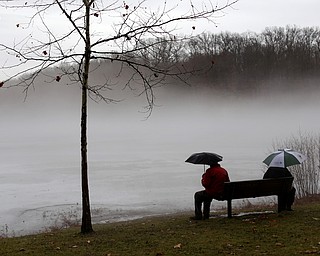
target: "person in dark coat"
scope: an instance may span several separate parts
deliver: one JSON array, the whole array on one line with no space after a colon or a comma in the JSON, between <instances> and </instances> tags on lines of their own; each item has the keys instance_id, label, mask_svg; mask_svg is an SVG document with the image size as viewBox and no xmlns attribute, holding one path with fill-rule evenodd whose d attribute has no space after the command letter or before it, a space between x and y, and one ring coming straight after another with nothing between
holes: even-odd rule
<instances>
[{"instance_id":1,"label":"person in dark coat","mask_svg":"<svg viewBox=\"0 0 320 256\"><path fill-rule=\"evenodd\" d=\"M213 163L206 171L202 176L202 181L201 179L202 186L206 189L201 191L196 192L194 196L195 206L195 217L191 218L198 220L205 219L209 219L210 211L210 206L213 199L218 200L222 198L223 194L224 186L224 182L229 182L230 180L228 174L228 172L217 163ZM203 216L202 213L202 203L203 205Z\"/></svg>"},{"instance_id":2,"label":"person in dark coat","mask_svg":"<svg viewBox=\"0 0 320 256\"><path fill-rule=\"evenodd\" d=\"M263 179L274 178L289 177L293 177L289 170L287 168L277 167L269 167L265 173L263 177ZM281 210L285 210L292 211L292 206L294 202L295 197L296 189L292 186L290 190L288 192L284 197L280 199L280 208Z\"/></svg>"}]
</instances>

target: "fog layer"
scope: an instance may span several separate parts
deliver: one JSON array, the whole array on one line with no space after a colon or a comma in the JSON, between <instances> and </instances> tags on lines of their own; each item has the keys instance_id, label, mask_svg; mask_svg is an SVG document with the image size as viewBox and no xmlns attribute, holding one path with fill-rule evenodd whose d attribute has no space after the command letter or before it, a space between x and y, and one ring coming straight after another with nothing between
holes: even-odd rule
<instances>
[{"instance_id":1,"label":"fog layer","mask_svg":"<svg viewBox=\"0 0 320 256\"><path fill-rule=\"evenodd\" d=\"M131 93L126 94L127 99L117 104L109 104L90 102L89 108L88 145L90 195L95 222L152 214L189 210L193 209L193 193L201 188L200 179L204 166L188 164L183 161L191 154L200 151L209 151L218 153L224 156L222 164L229 172L231 180L253 179L262 177L263 166L262 161L271 150L274 141L292 136L300 132L318 132L320 127L318 112L320 107L318 90L313 89L297 92L282 89L281 91L272 90L254 95L227 95L204 89L186 87L182 89L160 88L156 90L157 106L147 121L143 112L143 99L134 97ZM55 85L46 85L29 92L28 96L24 102L24 95L17 89L1 90L0 97L0 156L0 185L2 206L0 212L0 229L9 235L28 233L52 225L63 215L78 218L81 201L80 172L80 93L78 88L66 87ZM224 206L224 203L215 202L212 208Z\"/></svg>"}]
</instances>

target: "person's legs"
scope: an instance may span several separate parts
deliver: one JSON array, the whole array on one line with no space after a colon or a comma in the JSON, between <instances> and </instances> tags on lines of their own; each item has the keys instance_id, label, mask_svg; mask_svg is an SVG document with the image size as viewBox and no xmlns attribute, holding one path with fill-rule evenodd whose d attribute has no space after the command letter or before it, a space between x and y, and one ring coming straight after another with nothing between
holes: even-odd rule
<instances>
[{"instance_id":1,"label":"person's legs","mask_svg":"<svg viewBox=\"0 0 320 256\"><path fill-rule=\"evenodd\" d=\"M202 203L204 204L203 209L203 218L208 220L210 212L210 207L212 199L211 197L207 195L207 194L204 189L203 191L199 191L195 193L194 197L195 203L195 219L202 219Z\"/></svg>"},{"instance_id":2,"label":"person's legs","mask_svg":"<svg viewBox=\"0 0 320 256\"><path fill-rule=\"evenodd\" d=\"M286 200L287 198L286 205L286 209L290 211L291 209L292 211L292 206L294 202L296 190L293 186L289 192L288 192L287 196Z\"/></svg>"},{"instance_id":3,"label":"person's legs","mask_svg":"<svg viewBox=\"0 0 320 256\"><path fill-rule=\"evenodd\" d=\"M210 208L212 200L212 198L207 196L206 196L204 200L203 216L203 219L209 219L210 213Z\"/></svg>"},{"instance_id":4,"label":"person's legs","mask_svg":"<svg viewBox=\"0 0 320 256\"><path fill-rule=\"evenodd\" d=\"M196 192L194 196L195 208L195 219L197 219L201 220L202 218L202 204L204 201L204 192L206 191L200 191Z\"/></svg>"}]
</instances>

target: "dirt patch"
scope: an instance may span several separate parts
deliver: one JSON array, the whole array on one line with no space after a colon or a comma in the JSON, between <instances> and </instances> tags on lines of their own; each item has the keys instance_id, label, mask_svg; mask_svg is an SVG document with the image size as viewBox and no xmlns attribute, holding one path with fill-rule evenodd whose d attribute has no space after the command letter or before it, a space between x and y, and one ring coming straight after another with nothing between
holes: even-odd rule
<instances>
[{"instance_id":1,"label":"dirt patch","mask_svg":"<svg viewBox=\"0 0 320 256\"><path fill-rule=\"evenodd\" d=\"M320 194L316 194L312 195L298 199L295 200L295 204L299 205L303 205L313 203L320 203Z\"/></svg>"}]
</instances>

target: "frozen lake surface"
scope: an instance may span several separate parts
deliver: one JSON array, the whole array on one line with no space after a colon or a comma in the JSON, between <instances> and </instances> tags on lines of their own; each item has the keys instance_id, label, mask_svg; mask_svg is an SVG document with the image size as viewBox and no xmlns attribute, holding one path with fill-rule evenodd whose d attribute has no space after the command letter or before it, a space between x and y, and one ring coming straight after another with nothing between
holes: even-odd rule
<instances>
[{"instance_id":1,"label":"frozen lake surface","mask_svg":"<svg viewBox=\"0 0 320 256\"><path fill-rule=\"evenodd\" d=\"M286 95L248 99L215 97L202 94L185 95L160 95L160 105L147 121L142 121L144 115L138 112L140 105L136 104L132 106L128 103L116 105L92 105L89 109L88 148L90 196L94 223L122 220L151 215L193 210L193 195L195 191L201 190L200 179L204 167L185 163L185 159L194 152L205 151L215 152L224 156L224 161L220 164L228 170L231 180L262 178L263 166L262 161L272 149L272 143L279 138L287 138L300 132L319 132L320 122L318 117L319 103L317 95ZM24 235L62 225L71 219L80 221L81 198L80 175L79 103L52 97L48 100L39 99L35 100L36 91L26 103L1 99L0 156L0 195L1 199L0 220L0 235ZM219 208L227 204L213 201L212 210Z\"/></svg>"}]
</instances>

